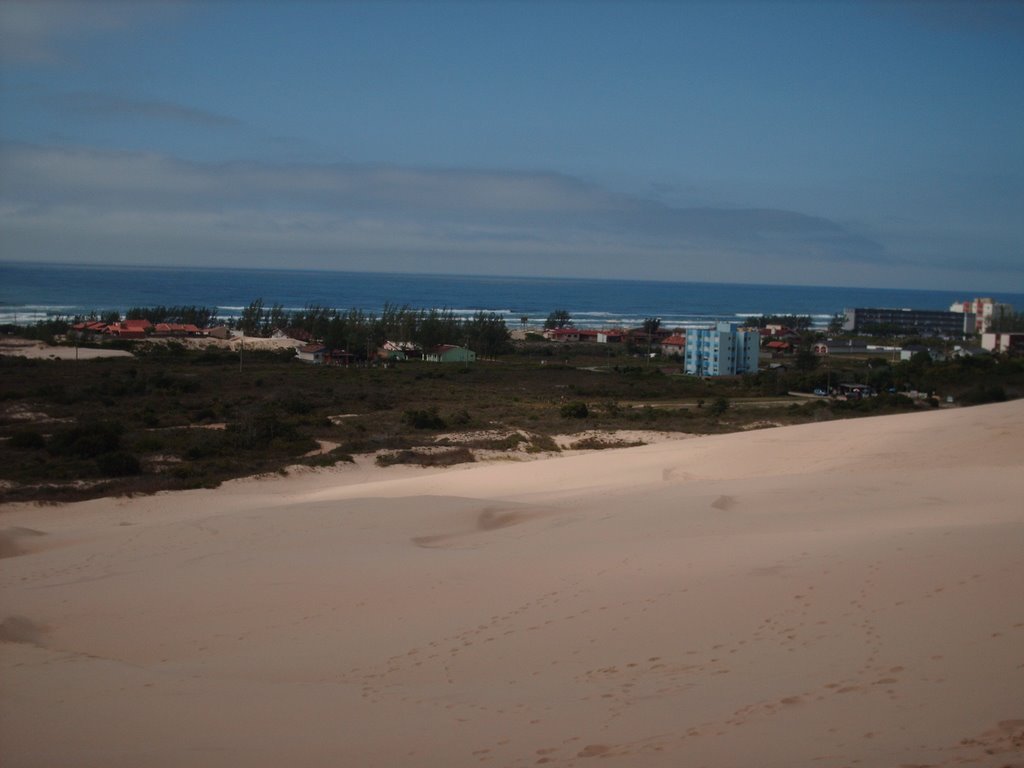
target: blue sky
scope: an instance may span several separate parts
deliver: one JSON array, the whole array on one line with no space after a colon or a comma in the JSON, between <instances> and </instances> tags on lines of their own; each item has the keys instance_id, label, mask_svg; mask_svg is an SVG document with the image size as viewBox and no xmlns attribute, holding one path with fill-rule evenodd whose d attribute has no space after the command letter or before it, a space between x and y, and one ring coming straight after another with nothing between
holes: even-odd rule
<instances>
[{"instance_id":1,"label":"blue sky","mask_svg":"<svg viewBox=\"0 0 1024 768\"><path fill-rule=\"evenodd\" d=\"M568 276L1024 291L1024 3L1020 2L377 2L4 2L0 3L0 259L100 263L290 267L385 271Z\"/></svg>"}]
</instances>

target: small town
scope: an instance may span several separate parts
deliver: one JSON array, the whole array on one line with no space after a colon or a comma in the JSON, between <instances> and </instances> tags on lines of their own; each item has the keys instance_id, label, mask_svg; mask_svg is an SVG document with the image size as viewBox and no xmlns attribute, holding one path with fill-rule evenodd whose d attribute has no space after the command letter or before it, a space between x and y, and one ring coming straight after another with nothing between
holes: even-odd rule
<instances>
[{"instance_id":1,"label":"small town","mask_svg":"<svg viewBox=\"0 0 1024 768\"><path fill-rule=\"evenodd\" d=\"M904 309L854 308L837 315L827 329L812 329L808 317L751 317L747 323L727 322L684 328L664 328L658 318L650 318L637 328L577 328L567 310L554 310L541 328L508 328L505 319L492 314L461 323L442 312L420 313L418 317L393 319L360 316L348 334L361 339L347 349L331 345L325 335L315 335L317 323L300 313L293 318L264 310L261 302L254 302L246 316L234 322L201 327L193 323L157 321L133 315L145 314L145 310L133 310L129 319L79 320L68 325L65 340L82 344L113 341L182 340L228 342L243 349L247 334L291 344L297 362L326 366L384 365L411 360L440 363L468 363L531 343L546 342L557 345L610 345L665 364L679 363L678 373L703 377L736 376L757 373L760 368L783 368L801 352L820 358L831 356L871 355L906 361L921 353L931 360L1024 352L1024 332L1012 305L982 297L953 304L948 311ZM423 326L434 322L454 338L427 345L418 342ZM465 326L486 325L490 332L485 338ZM397 326L404 326L407 338L386 337ZM201 313L209 320L217 319L209 310ZM469 339L457 344L456 336Z\"/></svg>"}]
</instances>

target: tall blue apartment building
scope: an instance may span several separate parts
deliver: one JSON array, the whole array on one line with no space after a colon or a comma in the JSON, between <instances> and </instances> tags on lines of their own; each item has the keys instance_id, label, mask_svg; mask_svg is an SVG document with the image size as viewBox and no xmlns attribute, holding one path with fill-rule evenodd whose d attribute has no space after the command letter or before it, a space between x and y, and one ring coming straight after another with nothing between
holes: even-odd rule
<instances>
[{"instance_id":1,"label":"tall blue apartment building","mask_svg":"<svg viewBox=\"0 0 1024 768\"><path fill-rule=\"evenodd\" d=\"M757 329L741 328L738 323L728 322L720 322L711 328L687 328L684 364L684 369L687 374L702 376L723 376L757 372L760 349L760 334Z\"/></svg>"}]
</instances>

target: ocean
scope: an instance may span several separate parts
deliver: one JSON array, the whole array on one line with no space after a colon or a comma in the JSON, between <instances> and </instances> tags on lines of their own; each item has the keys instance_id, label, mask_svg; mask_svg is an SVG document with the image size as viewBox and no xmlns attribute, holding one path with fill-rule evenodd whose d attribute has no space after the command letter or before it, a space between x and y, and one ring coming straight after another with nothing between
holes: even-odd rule
<instances>
[{"instance_id":1,"label":"ocean","mask_svg":"<svg viewBox=\"0 0 1024 768\"><path fill-rule=\"evenodd\" d=\"M448 309L459 315L483 310L505 316L510 327L518 327L523 316L535 328L555 309L566 309L578 327L603 328L640 325L646 317L660 317L663 327L682 328L723 320L740 320L759 314L808 314L816 326L825 327L833 316L848 307L879 307L948 310L952 302L975 298L974 294L924 290L589 279L366 273L332 271L94 266L0 262L0 323L28 323L48 318L81 316L112 310L123 312L133 306L193 305L217 308L221 318L237 317L251 301L261 297L266 308L276 303L291 311L313 304L342 309L357 308L374 314L387 305ZM985 294L1024 311L1024 294L995 293Z\"/></svg>"}]
</instances>

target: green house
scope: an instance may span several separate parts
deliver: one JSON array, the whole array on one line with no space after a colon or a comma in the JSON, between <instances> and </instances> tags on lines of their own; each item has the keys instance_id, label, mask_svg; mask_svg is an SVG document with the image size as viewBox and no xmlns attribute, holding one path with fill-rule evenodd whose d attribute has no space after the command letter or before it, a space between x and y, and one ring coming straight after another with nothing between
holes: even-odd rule
<instances>
[{"instance_id":1,"label":"green house","mask_svg":"<svg viewBox=\"0 0 1024 768\"><path fill-rule=\"evenodd\" d=\"M423 359L428 362L455 363L468 363L475 362L476 354L471 350L461 347L453 345L440 345L424 352Z\"/></svg>"}]
</instances>

